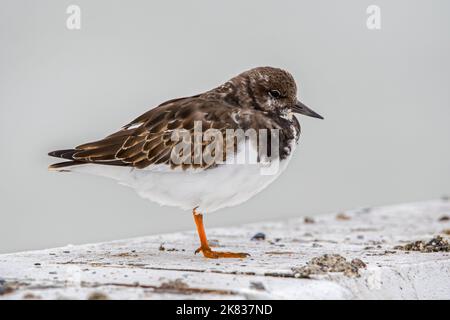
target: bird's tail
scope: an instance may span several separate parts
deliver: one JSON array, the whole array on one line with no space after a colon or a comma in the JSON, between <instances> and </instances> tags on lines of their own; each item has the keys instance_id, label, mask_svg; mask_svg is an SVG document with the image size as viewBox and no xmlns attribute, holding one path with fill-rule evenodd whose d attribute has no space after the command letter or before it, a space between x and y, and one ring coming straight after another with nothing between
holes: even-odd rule
<instances>
[{"instance_id":1,"label":"bird's tail","mask_svg":"<svg viewBox=\"0 0 450 320\"><path fill-rule=\"evenodd\" d=\"M74 160L73 156L77 150L73 149L67 149L63 150L59 150L53 151L48 153L48 155L53 157L65 159L70 160L53 164L49 166L49 170L54 171L70 171L69 167L75 166L76 165L85 164L85 162Z\"/></svg>"}]
</instances>

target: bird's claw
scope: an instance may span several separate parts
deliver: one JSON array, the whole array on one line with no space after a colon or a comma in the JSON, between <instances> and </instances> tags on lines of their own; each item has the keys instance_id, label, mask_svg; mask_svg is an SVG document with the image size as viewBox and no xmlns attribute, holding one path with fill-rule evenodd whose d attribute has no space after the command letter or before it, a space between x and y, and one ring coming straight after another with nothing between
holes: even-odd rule
<instances>
[{"instance_id":1,"label":"bird's claw","mask_svg":"<svg viewBox=\"0 0 450 320\"><path fill-rule=\"evenodd\" d=\"M210 249L212 248L205 248L199 247L199 248L195 250L195 254L202 252L205 258L217 259L220 258L245 258L251 255L247 253L233 252L228 252L214 251Z\"/></svg>"}]
</instances>

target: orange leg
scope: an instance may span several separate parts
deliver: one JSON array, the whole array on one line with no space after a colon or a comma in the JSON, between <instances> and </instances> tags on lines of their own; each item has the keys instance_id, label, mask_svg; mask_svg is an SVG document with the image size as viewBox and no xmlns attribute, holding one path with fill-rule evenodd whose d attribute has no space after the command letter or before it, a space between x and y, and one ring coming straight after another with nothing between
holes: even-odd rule
<instances>
[{"instance_id":1,"label":"orange leg","mask_svg":"<svg viewBox=\"0 0 450 320\"><path fill-rule=\"evenodd\" d=\"M222 252L217 252L212 250L209 246L203 224L203 215L197 212L195 207L193 210L194 221L195 221L201 245L195 252L195 254L202 252L205 258L211 258L215 259L220 258L244 258L250 255L246 253Z\"/></svg>"}]
</instances>

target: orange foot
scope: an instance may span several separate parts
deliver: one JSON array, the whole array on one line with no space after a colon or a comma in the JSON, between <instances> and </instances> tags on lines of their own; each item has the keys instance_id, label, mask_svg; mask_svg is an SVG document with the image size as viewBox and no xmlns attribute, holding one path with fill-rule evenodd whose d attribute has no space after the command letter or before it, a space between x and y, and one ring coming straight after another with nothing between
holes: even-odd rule
<instances>
[{"instance_id":1,"label":"orange foot","mask_svg":"<svg viewBox=\"0 0 450 320\"><path fill-rule=\"evenodd\" d=\"M251 255L247 253L233 252L226 252L214 251L209 248L210 247L205 248L199 247L195 252L195 254L202 252L204 256L204 257L209 258L215 259L222 258L245 258Z\"/></svg>"},{"instance_id":2,"label":"orange foot","mask_svg":"<svg viewBox=\"0 0 450 320\"><path fill-rule=\"evenodd\" d=\"M196 208L193 209L193 214L200 240L201 245L195 252L195 254L202 252L205 258L210 258L214 259L223 258L245 258L249 256L249 254L245 253L223 252L219 252L211 250L210 246L209 246L204 228L203 223L203 217L201 213L196 212Z\"/></svg>"}]
</instances>

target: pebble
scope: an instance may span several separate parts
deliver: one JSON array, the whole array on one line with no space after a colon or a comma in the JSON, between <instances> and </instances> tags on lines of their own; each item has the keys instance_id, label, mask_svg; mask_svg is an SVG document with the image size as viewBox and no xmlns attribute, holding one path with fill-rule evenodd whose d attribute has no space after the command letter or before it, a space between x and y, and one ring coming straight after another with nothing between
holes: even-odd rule
<instances>
[{"instance_id":1,"label":"pebble","mask_svg":"<svg viewBox=\"0 0 450 320\"><path fill-rule=\"evenodd\" d=\"M264 240L266 239L266 235L264 233L260 232L256 233L251 239L252 240Z\"/></svg>"}]
</instances>

